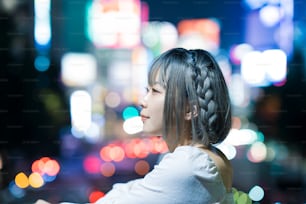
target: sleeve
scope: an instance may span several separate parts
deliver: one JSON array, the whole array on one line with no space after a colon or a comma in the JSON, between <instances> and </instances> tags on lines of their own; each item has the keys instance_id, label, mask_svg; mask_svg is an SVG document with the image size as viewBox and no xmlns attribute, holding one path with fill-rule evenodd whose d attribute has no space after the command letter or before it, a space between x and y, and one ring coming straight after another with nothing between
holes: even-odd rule
<instances>
[{"instance_id":1,"label":"sleeve","mask_svg":"<svg viewBox=\"0 0 306 204\"><path fill-rule=\"evenodd\" d=\"M170 153L165 155L159 164L155 166L153 170L144 177L145 178L135 180L124 184L115 184L112 190L108 192L105 196L97 201L96 204L141 204L139 203L154 204L183 203L180 197L177 192L185 193L186 189L181 187L184 187L192 185L188 180L183 178L190 178L190 168L186 168L191 165L188 162L188 155L184 154Z\"/></svg>"}]
</instances>

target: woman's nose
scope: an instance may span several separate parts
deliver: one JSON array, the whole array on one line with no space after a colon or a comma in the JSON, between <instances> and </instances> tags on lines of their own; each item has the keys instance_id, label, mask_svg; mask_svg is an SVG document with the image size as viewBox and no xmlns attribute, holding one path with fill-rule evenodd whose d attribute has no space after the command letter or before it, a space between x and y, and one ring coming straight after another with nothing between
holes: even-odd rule
<instances>
[{"instance_id":1,"label":"woman's nose","mask_svg":"<svg viewBox=\"0 0 306 204\"><path fill-rule=\"evenodd\" d=\"M147 107L147 101L146 103L147 99L147 93L140 101L140 107L143 108Z\"/></svg>"}]
</instances>

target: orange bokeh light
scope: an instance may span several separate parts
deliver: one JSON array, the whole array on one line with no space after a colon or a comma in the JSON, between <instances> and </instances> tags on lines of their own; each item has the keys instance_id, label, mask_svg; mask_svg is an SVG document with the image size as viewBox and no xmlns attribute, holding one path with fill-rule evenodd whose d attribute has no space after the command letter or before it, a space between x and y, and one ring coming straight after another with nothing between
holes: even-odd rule
<instances>
[{"instance_id":1,"label":"orange bokeh light","mask_svg":"<svg viewBox=\"0 0 306 204\"><path fill-rule=\"evenodd\" d=\"M55 176L59 173L60 169L60 167L59 163L55 160L52 159L48 157L42 157L42 158L33 162L31 168L33 173L34 172L38 173L41 175L47 174L50 176Z\"/></svg>"},{"instance_id":2,"label":"orange bokeh light","mask_svg":"<svg viewBox=\"0 0 306 204\"><path fill-rule=\"evenodd\" d=\"M50 160L46 162L44 166L44 169L45 173L49 175L50 176L54 176L58 174L60 169L60 167L59 163L55 160Z\"/></svg>"},{"instance_id":3,"label":"orange bokeh light","mask_svg":"<svg viewBox=\"0 0 306 204\"><path fill-rule=\"evenodd\" d=\"M101 171L102 175L106 177L110 177L114 175L116 169L113 163L107 162L105 164L104 162L101 166Z\"/></svg>"},{"instance_id":4,"label":"orange bokeh light","mask_svg":"<svg viewBox=\"0 0 306 204\"><path fill-rule=\"evenodd\" d=\"M102 159L107 162L112 161L114 161L119 162L123 160L125 156L125 152L123 148L117 145L113 144L110 144L104 147L100 150L100 155L101 159Z\"/></svg>"},{"instance_id":5,"label":"orange bokeh light","mask_svg":"<svg viewBox=\"0 0 306 204\"><path fill-rule=\"evenodd\" d=\"M29 179L29 184L34 188L39 188L43 186L44 185L44 181L42 177L39 173L35 172L34 172L30 174Z\"/></svg>"},{"instance_id":6,"label":"orange bokeh light","mask_svg":"<svg viewBox=\"0 0 306 204\"><path fill-rule=\"evenodd\" d=\"M134 168L136 173L139 175L143 176L144 175L148 173L150 169L149 163L147 161L143 160L138 160L140 161L137 161Z\"/></svg>"},{"instance_id":7,"label":"orange bokeh light","mask_svg":"<svg viewBox=\"0 0 306 204\"><path fill-rule=\"evenodd\" d=\"M25 188L29 186L29 180L27 176L22 172L18 173L15 177L15 184L20 188Z\"/></svg>"}]
</instances>

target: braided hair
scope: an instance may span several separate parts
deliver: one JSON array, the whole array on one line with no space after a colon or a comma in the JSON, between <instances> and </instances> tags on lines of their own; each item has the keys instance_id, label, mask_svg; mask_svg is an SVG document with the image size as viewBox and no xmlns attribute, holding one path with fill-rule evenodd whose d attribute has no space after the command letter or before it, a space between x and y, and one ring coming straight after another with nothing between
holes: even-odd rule
<instances>
[{"instance_id":1,"label":"braided hair","mask_svg":"<svg viewBox=\"0 0 306 204\"><path fill-rule=\"evenodd\" d=\"M171 138L176 143L174 146L181 143L186 139L190 140L195 143L200 143L206 146L222 142L226 137L231 127L231 105L228 90L223 75L219 66L212 55L208 52L202 49L188 50L181 48L174 48L160 55L152 64L149 74L149 84L152 85L157 80L166 90L163 119L163 135L166 140ZM187 111L192 115L189 124L185 118ZM185 129L192 131L186 134ZM186 138L187 135L191 135L191 138Z\"/></svg>"}]
</instances>

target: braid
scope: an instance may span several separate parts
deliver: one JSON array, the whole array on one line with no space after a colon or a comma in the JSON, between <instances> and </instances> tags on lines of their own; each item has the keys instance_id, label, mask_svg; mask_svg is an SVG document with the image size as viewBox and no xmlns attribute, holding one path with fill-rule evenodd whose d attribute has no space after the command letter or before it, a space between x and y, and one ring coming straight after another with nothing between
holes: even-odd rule
<instances>
[{"instance_id":1,"label":"braid","mask_svg":"<svg viewBox=\"0 0 306 204\"><path fill-rule=\"evenodd\" d=\"M163 118L163 137L174 147L178 144L182 144L190 140L194 143L200 143L207 146L221 142L225 139L231 127L231 105L228 90L221 70L218 64L210 53L202 49L188 50L181 48L175 48L166 52L155 60L149 73L149 81L150 85L154 84L156 80L163 85L166 91Z\"/></svg>"},{"instance_id":2,"label":"braid","mask_svg":"<svg viewBox=\"0 0 306 204\"><path fill-rule=\"evenodd\" d=\"M210 81L214 79L214 73L209 70L210 64L203 66L199 67L196 63L196 51L191 51L192 56L194 64L193 65L193 78L195 86L196 93L198 98L198 108L199 106L198 115L198 120L197 125L200 132L206 134L209 138L198 135L205 144L211 143L215 143L218 139L216 131L216 124L218 116L217 111L217 104L214 97L214 91Z\"/></svg>"}]
</instances>

